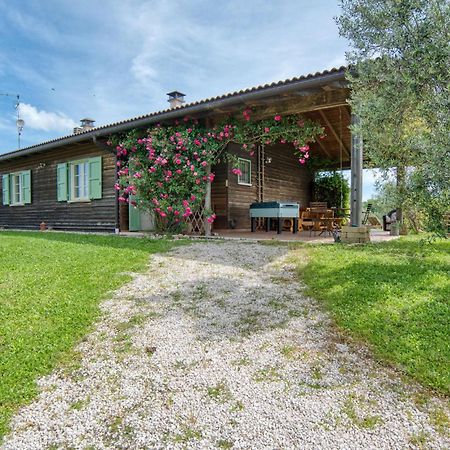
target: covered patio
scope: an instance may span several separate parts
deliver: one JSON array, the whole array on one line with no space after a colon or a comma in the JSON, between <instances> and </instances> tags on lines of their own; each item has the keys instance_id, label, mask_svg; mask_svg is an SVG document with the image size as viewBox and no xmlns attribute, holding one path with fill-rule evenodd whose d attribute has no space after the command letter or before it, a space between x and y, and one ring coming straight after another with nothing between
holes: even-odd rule
<instances>
[{"instance_id":1,"label":"covered patio","mask_svg":"<svg viewBox=\"0 0 450 450\"><path fill-rule=\"evenodd\" d=\"M224 116L235 114L244 108L250 108L253 112L252 118L256 120L272 117L276 114L283 116L300 115L321 125L325 134L310 145L310 152L316 163L320 160L320 170L351 169L350 208L347 212L349 225L353 227L362 227L362 189L363 155L362 141L358 135L352 135L350 127L359 119L352 115L348 102L350 91L345 76L346 67L327 71L234 93L212 102L210 111L206 113L206 119L213 123ZM262 143L255 148L254 171L249 185L251 189L239 186L227 177L231 167L218 167L218 175L215 181L206 192L205 209L213 209L219 217L213 226L205 220L202 232L208 237L212 232L221 235L231 232L242 232L246 234L250 229L249 207L253 202L292 201L299 203L301 210L305 210L313 199L311 192L311 179L314 168L305 170L301 174L295 161L293 152L288 143L283 146L274 144L268 145ZM303 240L313 240L318 238L317 234L301 233ZM343 204L329 204L327 208L343 208ZM285 232L282 237L289 240L300 238L289 235ZM235 149L231 149L240 157L244 156ZM303 183L301 188L295 187L296 183ZM322 235L320 238L333 239ZM261 228L261 220L257 223Z\"/></svg>"}]
</instances>

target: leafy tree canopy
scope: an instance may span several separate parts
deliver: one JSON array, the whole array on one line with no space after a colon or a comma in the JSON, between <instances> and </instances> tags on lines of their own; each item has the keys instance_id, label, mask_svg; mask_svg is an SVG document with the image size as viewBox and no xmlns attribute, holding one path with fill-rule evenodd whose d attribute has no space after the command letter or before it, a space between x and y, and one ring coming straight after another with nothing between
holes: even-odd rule
<instances>
[{"instance_id":1,"label":"leafy tree canopy","mask_svg":"<svg viewBox=\"0 0 450 450\"><path fill-rule=\"evenodd\" d=\"M450 11L450 2L446 0L341 0L342 15L337 20L341 35L350 40L351 50L347 56L352 68L348 75L352 87L351 102L353 112L360 116L361 122L354 131L361 132L364 139L366 155L372 165L387 170L396 167L411 167L412 173L408 189L400 181L397 194L401 206L414 197L415 205L419 204L434 227L445 211L450 209Z\"/></svg>"}]
</instances>

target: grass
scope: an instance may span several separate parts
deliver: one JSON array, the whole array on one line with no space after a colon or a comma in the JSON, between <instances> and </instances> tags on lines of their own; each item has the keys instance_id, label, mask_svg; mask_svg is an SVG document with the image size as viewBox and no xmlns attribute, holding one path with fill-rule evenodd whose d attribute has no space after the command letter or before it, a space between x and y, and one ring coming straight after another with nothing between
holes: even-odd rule
<instances>
[{"instance_id":1,"label":"grass","mask_svg":"<svg viewBox=\"0 0 450 450\"><path fill-rule=\"evenodd\" d=\"M438 240L428 244L419 237L408 237L398 240L382 243L351 246L341 245L316 245L306 246L293 252L292 257L297 266L298 273L307 285L307 294L323 302L332 314L339 328L370 345L377 357L400 368L426 386L444 394L450 394L450 372L448 368L450 357L450 246L449 240Z\"/></svg>"},{"instance_id":2,"label":"grass","mask_svg":"<svg viewBox=\"0 0 450 450\"><path fill-rule=\"evenodd\" d=\"M98 316L100 301L107 297L108 293L128 281L131 277L124 272L142 271L147 266L149 254L169 250L175 243L170 241L59 233L0 232L0 438L7 432L9 419L18 407L30 401L37 394L36 379L49 372L58 364L69 364L73 354L72 347L88 332L89 327Z\"/></svg>"}]
</instances>

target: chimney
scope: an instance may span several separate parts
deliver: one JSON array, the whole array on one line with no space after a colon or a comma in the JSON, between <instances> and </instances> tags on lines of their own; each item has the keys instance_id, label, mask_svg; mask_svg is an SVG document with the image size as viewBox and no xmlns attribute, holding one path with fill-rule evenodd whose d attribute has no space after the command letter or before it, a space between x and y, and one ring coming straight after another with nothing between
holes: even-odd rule
<instances>
[{"instance_id":1,"label":"chimney","mask_svg":"<svg viewBox=\"0 0 450 450\"><path fill-rule=\"evenodd\" d=\"M186 95L177 91L174 91L167 94L169 97L168 101L170 105L170 108L177 108L181 107L183 103L185 103L184 97Z\"/></svg>"},{"instance_id":2,"label":"chimney","mask_svg":"<svg viewBox=\"0 0 450 450\"><path fill-rule=\"evenodd\" d=\"M82 119L81 120L81 126L85 132L86 131L92 129L96 126L94 126L95 121L94 119L86 118Z\"/></svg>"},{"instance_id":3,"label":"chimney","mask_svg":"<svg viewBox=\"0 0 450 450\"><path fill-rule=\"evenodd\" d=\"M95 119L85 118L80 120L81 126L77 127L74 128L73 131L74 134L78 134L83 132L88 131L94 128L95 127L94 125Z\"/></svg>"}]
</instances>

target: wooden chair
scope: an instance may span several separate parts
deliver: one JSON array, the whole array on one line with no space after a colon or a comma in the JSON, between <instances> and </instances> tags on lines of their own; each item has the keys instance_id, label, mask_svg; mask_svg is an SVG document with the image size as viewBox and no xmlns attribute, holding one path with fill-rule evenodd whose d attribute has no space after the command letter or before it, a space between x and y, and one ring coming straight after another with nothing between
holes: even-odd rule
<instances>
[{"instance_id":1,"label":"wooden chair","mask_svg":"<svg viewBox=\"0 0 450 450\"><path fill-rule=\"evenodd\" d=\"M327 202L310 202L310 209L316 209L323 210L327 210L328 208Z\"/></svg>"},{"instance_id":2,"label":"wooden chair","mask_svg":"<svg viewBox=\"0 0 450 450\"><path fill-rule=\"evenodd\" d=\"M299 223L299 231L305 230L306 232L307 230L311 231L314 225L314 223L311 219L311 215L310 211L303 211L302 210L300 219L298 223Z\"/></svg>"},{"instance_id":3,"label":"wooden chair","mask_svg":"<svg viewBox=\"0 0 450 450\"><path fill-rule=\"evenodd\" d=\"M382 224L381 223L377 217L373 215L372 215L368 217L368 223L370 227L377 228L382 228Z\"/></svg>"},{"instance_id":4,"label":"wooden chair","mask_svg":"<svg viewBox=\"0 0 450 450\"><path fill-rule=\"evenodd\" d=\"M362 225L366 225L368 221L370 213L371 213L373 205L370 203L368 203L367 206L366 211L362 214L364 214L364 216L362 220Z\"/></svg>"}]
</instances>

